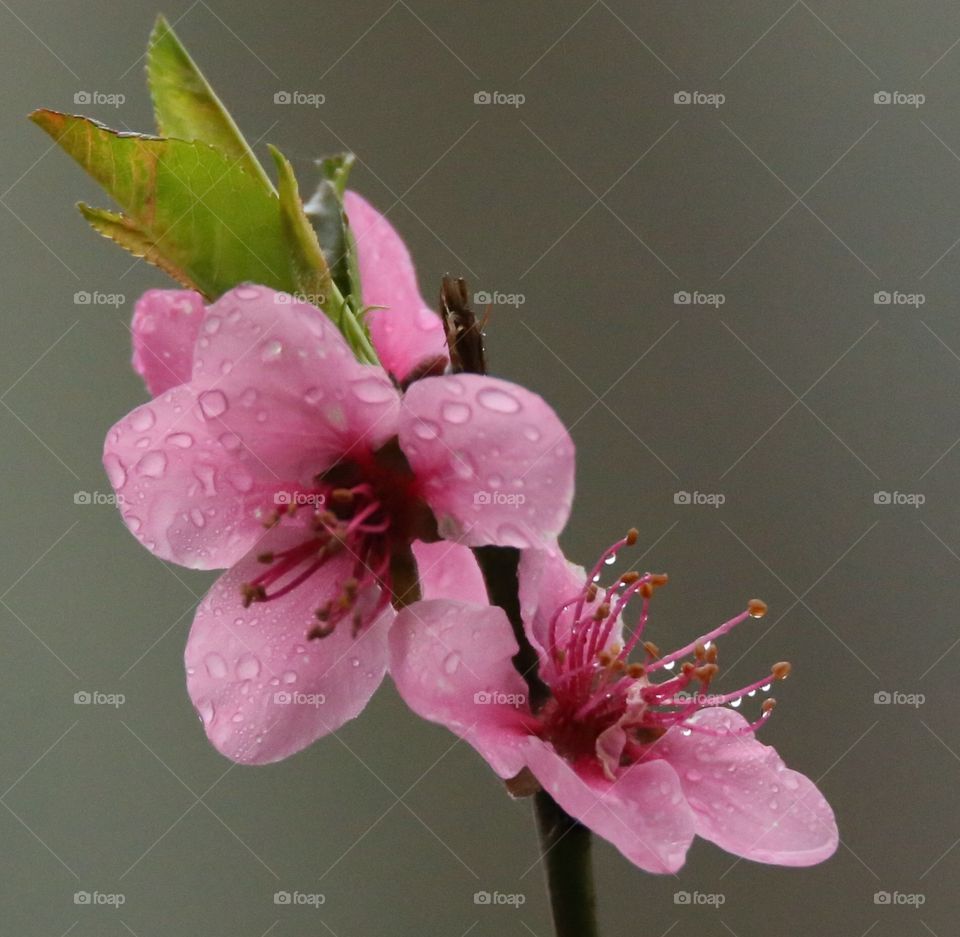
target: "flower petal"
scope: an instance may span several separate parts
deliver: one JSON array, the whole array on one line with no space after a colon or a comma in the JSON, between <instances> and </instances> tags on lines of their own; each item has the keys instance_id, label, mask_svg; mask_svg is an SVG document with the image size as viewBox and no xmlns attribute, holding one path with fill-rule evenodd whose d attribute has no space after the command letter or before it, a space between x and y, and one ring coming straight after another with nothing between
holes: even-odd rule
<instances>
[{"instance_id":1,"label":"flower petal","mask_svg":"<svg viewBox=\"0 0 960 937\"><path fill-rule=\"evenodd\" d=\"M109 432L104 447L104 465L122 502L121 511L130 529L158 556L193 568L224 568L243 556L262 533L259 512L273 510L274 493L310 486L315 476L343 457L360 461L395 433L399 398L382 369L359 364L334 326L316 308L261 287L244 286L231 291L208 309L197 344L191 381L170 390L132 412Z\"/></svg>"},{"instance_id":2,"label":"flower petal","mask_svg":"<svg viewBox=\"0 0 960 937\"><path fill-rule=\"evenodd\" d=\"M654 748L655 755L668 761L678 773L685 795L696 816L696 833L731 853L761 862L790 866L807 866L823 861L835 852L838 842L838 831L832 809L813 782L801 773L788 769L773 747L764 745L751 735L712 736L694 731L688 736L673 727ZM748 724L741 715L720 706L702 710L690 721L717 731L738 731Z\"/></svg>"},{"instance_id":3,"label":"flower petal","mask_svg":"<svg viewBox=\"0 0 960 937\"><path fill-rule=\"evenodd\" d=\"M416 540L413 544L413 551L417 562L422 594L425 599L446 599L479 605L488 605L488 598L482 574L470 549L462 545L447 541L428 543Z\"/></svg>"},{"instance_id":4,"label":"flower petal","mask_svg":"<svg viewBox=\"0 0 960 937\"><path fill-rule=\"evenodd\" d=\"M389 608L354 640L348 622L338 626L328 638L309 641L305 636L315 620L313 613L318 606L339 592L339 584L350 575L350 559L331 560L304 584L280 598L242 608L240 587L264 569L251 554L218 579L197 610L185 652L188 691L213 745L228 758L241 763L262 764L286 758L358 715L383 679L387 661L386 635L394 613ZM268 533L257 550L282 550L303 540L303 529L279 526Z\"/></svg>"},{"instance_id":5,"label":"flower petal","mask_svg":"<svg viewBox=\"0 0 960 937\"><path fill-rule=\"evenodd\" d=\"M194 347L204 315L203 297L193 290L167 290L153 289L144 293L136 302L131 327L133 348L132 367L143 379L151 395L155 396L190 379Z\"/></svg>"},{"instance_id":6,"label":"flower petal","mask_svg":"<svg viewBox=\"0 0 960 937\"><path fill-rule=\"evenodd\" d=\"M442 536L471 545L496 544L522 548L553 543L569 517L574 477L574 450L572 441L556 414L541 397L509 382L481 375L461 374L425 378L414 383L404 395L399 425L400 445L423 486L424 495L436 515Z\"/></svg>"},{"instance_id":7,"label":"flower petal","mask_svg":"<svg viewBox=\"0 0 960 937\"><path fill-rule=\"evenodd\" d=\"M389 635L390 671L402 698L420 717L442 724L472 745L501 777L508 778L518 774L525 763L520 750L527 731L526 685L514 668L510 659L519 650L506 617L500 608L465 604L438 599L421 601L400 611Z\"/></svg>"},{"instance_id":8,"label":"flower petal","mask_svg":"<svg viewBox=\"0 0 960 937\"><path fill-rule=\"evenodd\" d=\"M407 249L399 235L386 218L355 192L347 191L344 197L344 206L356 243L364 305L384 308L369 310L366 319L376 351L385 368L402 382L421 361L433 358L447 358L446 342L440 317L422 300L417 283L415 269Z\"/></svg>"},{"instance_id":9,"label":"flower petal","mask_svg":"<svg viewBox=\"0 0 960 937\"><path fill-rule=\"evenodd\" d=\"M684 799L676 773L667 763L654 761L636 764L624 770L615 781L610 781L597 769L577 771L547 743L532 737L527 743L525 753L528 766L539 782L567 813L613 844L628 859L643 870L654 873L673 873L681 867L694 835L694 814Z\"/></svg>"}]
</instances>

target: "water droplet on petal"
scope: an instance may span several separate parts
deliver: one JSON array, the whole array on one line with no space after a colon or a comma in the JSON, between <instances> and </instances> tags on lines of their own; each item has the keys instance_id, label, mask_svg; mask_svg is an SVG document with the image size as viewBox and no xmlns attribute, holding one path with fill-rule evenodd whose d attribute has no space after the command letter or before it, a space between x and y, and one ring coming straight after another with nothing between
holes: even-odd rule
<instances>
[{"instance_id":1,"label":"water droplet on petal","mask_svg":"<svg viewBox=\"0 0 960 937\"><path fill-rule=\"evenodd\" d=\"M430 420L420 418L413 424L413 433L419 438L425 440L430 440L435 439L441 435L441 429L439 425Z\"/></svg>"},{"instance_id":2,"label":"water droplet on petal","mask_svg":"<svg viewBox=\"0 0 960 937\"><path fill-rule=\"evenodd\" d=\"M204 417L208 419L215 419L219 417L227 410L228 406L226 397L220 390L212 390L201 393L199 397L199 406Z\"/></svg>"},{"instance_id":3,"label":"water droplet on petal","mask_svg":"<svg viewBox=\"0 0 960 937\"><path fill-rule=\"evenodd\" d=\"M460 653L452 652L444 658L443 666L444 672L449 675L454 674L459 668L461 661Z\"/></svg>"},{"instance_id":4,"label":"water droplet on petal","mask_svg":"<svg viewBox=\"0 0 960 937\"><path fill-rule=\"evenodd\" d=\"M261 360L266 363L273 362L279 360L283 352L283 345L279 340L271 339L263 344L261 351Z\"/></svg>"},{"instance_id":5,"label":"water droplet on petal","mask_svg":"<svg viewBox=\"0 0 960 937\"><path fill-rule=\"evenodd\" d=\"M471 418L471 409L467 404L451 401L447 401L442 404L441 409L441 417L449 423L456 425L464 424Z\"/></svg>"},{"instance_id":6,"label":"water droplet on petal","mask_svg":"<svg viewBox=\"0 0 960 937\"><path fill-rule=\"evenodd\" d=\"M219 316L212 315L208 315L204 321L203 328L208 335L214 335L219 331L222 321Z\"/></svg>"},{"instance_id":7,"label":"water droplet on petal","mask_svg":"<svg viewBox=\"0 0 960 937\"><path fill-rule=\"evenodd\" d=\"M227 676L228 672L228 668L226 662L222 656L215 652L211 652L205 657L204 662L207 670L210 676L216 679L221 679Z\"/></svg>"},{"instance_id":8,"label":"water droplet on petal","mask_svg":"<svg viewBox=\"0 0 960 937\"><path fill-rule=\"evenodd\" d=\"M171 433L166 438L166 442L173 446L183 449L191 448L195 440L191 434L183 432Z\"/></svg>"},{"instance_id":9,"label":"water droplet on petal","mask_svg":"<svg viewBox=\"0 0 960 937\"><path fill-rule=\"evenodd\" d=\"M198 528L202 528L205 526L206 520L202 511L198 508L193 508L190 512L190 518L193 524Z\"/></svg>"},{"instance_id":10,"label":"water droplet on petal","mask_svg":"<svg viewBox=\"0 0 960 937\"><path fill-rule=\"evenodd\" d=\"M291 670L287 670L282 675L282 683L289 685L295 683L297 680L297 673Z\"/></svg>"},{"instance_id":11,"label":"water droplet on petal","mask_svg":"<svg viewBox=\"0 0 960 937\"><path fill-rule=\"evenodd\" d=\"M137 432L143 432L151 428L156 423L156 418L152 409L148 407L143 407L133 412L131 416L130 421L130 425L133 430Z\"/></svg>"},{"instance_id":12,"label":"water droplet on petal","mask_svg":"<svg viewBox=\"0 0 960 937\"><path fill-rule=\"evenodd\" d=\"M237 662L236 669L237 676L243 679L254 679L260 674L261 668L260 660L252 653L248 653L241 656Z\"/></svg>"},{"instance_id":13,"label":"water droplet on petal","mask_svg":"<svg viewBox=\"0 0 960 937\"><path fill-rule=\"evenodd\" d=\"M200 718L205 725L211 725L216 713L213 703L207 697L197 701L197 707Z\"/></svg>"},{"instance_id":14,"label":"water droplet on petal","mask_svg":"<svg viewBox=\"0 0 960 937\"><path fill-rule=\"evenodd\" d=\"M524 427L523 432L526 439L532 442L538 441L541 437L541 433L539 429L531 424Z\"/></svg>"},{"instance_id":15,"label":"water droplet on petal","mask_svg":"<svg viewBox=\"0 0 960 937\"><path fill-rule=\"evenodd\" d=\"M233 291L233 295L237 298L243 300L254 300L260 297L260 290L253 286L246 285L237 288Z\"/></svg>"},{"instance_id":16,"label":"water droplet on petal","mask_svg":"<svg viewBox=\"0 0 960 937\"><path fill-rule=\"evenodd\" d=\"M312 406L316 405L324 396L324 390L318 387L314 387L308 389L304 394L304 402Z\"/></svg>"},{"instance_id":17,"label":"water droplet on petal","mask_svg":"<svg viewBox=\"0 0 960 937\"><path fill-rule=\"evenodd\" d=\"M477 400L480 405L489 411L505 414L512 414L518 412L521 408L520 401L512 394L504 390L496 388L483 388L477 395Z\"/></svg>"},{"instance_id":18,"label":"water droplet on petal","mask_svg":"<svg viewBox=\"0 0 960 937\"><path fill-rule=\"evenodd\" d=\"M157 450L153 450L142 457L136 465L136 469L140 474L156 478L162 477L166 469L167 463L167 459L163 452Z\"/></svg>"}]
</instances>

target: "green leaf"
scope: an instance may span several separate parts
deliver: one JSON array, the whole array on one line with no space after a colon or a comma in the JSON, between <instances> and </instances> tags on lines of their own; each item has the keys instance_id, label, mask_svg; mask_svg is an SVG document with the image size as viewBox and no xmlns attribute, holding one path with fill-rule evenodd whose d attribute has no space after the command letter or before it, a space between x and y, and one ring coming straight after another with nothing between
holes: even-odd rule
<instances>
[{"instance_id":1,"label":"green leaf","mask_svg":"<svg viewBox=\"0 0 960 937\"><path fill-rule=\"evenodd\" d=\"M117 132L91 120L40 109L30 117L105 188L125 212L123 216L96 215L94 226L165 270L181 282L191 283L209 299L214 299L241 282L253 282L294 293L298 286L288 252L288 241L276 198L238 164L207 144Z\"/></svg>"},{"instance_id":2,"label":"green leaf","mask_svg":"<svg viewBox=\"0 0 960 937\"><path fill-rule=\"evenodd\" d=\"M189 279L183 271L177 270L169 266L160 248L149 236L123 215L103 209L97 209L80 202L77 206L83 216L96 231L117 243L136 256L145 259L162 269L186 288L197 290L197 285Z\"/></svg>"},{"instance_id":3,"label":"green leaf","mask_svg":"<svg viewBox=\"0 0 960 937\"><path fill-rule=\"evenodd\" d=\"M273 191L272 183L233 120L162 14L157 20L151 37L147 55L147 73L159 132L162 136L207 143L221 151L259 182L268 191Z\"/></svg>"}]
</instances>

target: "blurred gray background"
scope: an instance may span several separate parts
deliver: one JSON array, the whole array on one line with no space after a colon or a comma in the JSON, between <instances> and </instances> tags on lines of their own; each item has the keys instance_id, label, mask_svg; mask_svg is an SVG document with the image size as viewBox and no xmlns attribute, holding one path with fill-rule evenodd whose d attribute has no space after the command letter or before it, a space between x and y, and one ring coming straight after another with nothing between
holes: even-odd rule
<instances>
[{"instance_id":1,"label":"blurred gray background","mask_svg":"<svg viewBox=\"0 0 960 937\"><path fill-rule=\"evenodd\" d=\"M564 547L584 563L632 523L641 529L642 565L671 572L671 587L658 595L650 637L674 647L761 595L772 613L723 641L728 686L738 686L783 657L796 665L763 738L819 783L838 813L843 845L825 866L799 871L750 864L698 841L677 878L640 874L602 841L595 850L605 934L939 936L956 933L960 856L957 608L960 603L960 315L960 8L950 2L711 2L355 0L352 4L170 0L163 8L252 141L277 143L309 180L312 157L350 147L359 157L352 184L388 214L410 245L428 297L448 270L497 297L488 331L492 369L541 391L557 408L578 443L578 496ZM0 578L0 805L3 931L28 937L374 935L547 935L551 932L528 802L511 802L479 758L441 729L415 720L386 685L360 721L282 765L233 768L208 745L184 690L181 655L193 608L213 577L166 566L139 548L97 493L110 492L99 461L104 430L145 396L129 366L128 320L136 295L166 278L88 231L72 202L108 200L24 115L38 105L82 112L124 129L152 129L142 61L155 3L0 0L2 316L0 419L4 457ZM279 889L326 896L321 908L275 906ZM524 894L521 908L474 905L479 890ZM125 694L122 707L74 705L76 691ZM279 90L327 96L319 108L273 103ZM122 907L75 905L75 891L124 896ZM125 95L121 106L73 103L80 92ZM474 103L477 92L525 95L522 105ZM723 896L720 906L675 903L675 892ZM76 304L77 291L123 299Z\"/></svg>"}]
</instances>

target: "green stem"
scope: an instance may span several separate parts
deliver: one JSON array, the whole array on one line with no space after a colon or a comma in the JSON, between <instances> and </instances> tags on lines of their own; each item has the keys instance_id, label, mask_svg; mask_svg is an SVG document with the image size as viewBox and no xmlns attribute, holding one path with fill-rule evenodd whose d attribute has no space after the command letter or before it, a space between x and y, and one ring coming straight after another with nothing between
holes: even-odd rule
<instances>
[{"instance_id":1,"label":"green stem","mask_svg":"<svg viewBox=\"0 0 960 937\"><path fill-rule=\"evenodd\" d=\"M596 901L591 862L591 833L587 828L571 817L543 790L535 794L535 810L547 880L556 937L597 937Z\"/></svg>"},{"instance_id":2,"label":"green stem","mask_svg":"<svg viewBox=\"0 0 960 937\"><path fill-rule=\"evenodd\" d=\"M566 813L545 790L535 793L535 809L556 937L597 937L596 904L591 862L591 833L588 829ZM532 712L537 712L550 697L550 690L537 674L538 657L525 632L520 608L518 570L520 551L507 547L485 546L473 550L483 575L490 602L504 610L520 649L513 659L514 666L527 683Z\"/></svg>"}]
</instances>

